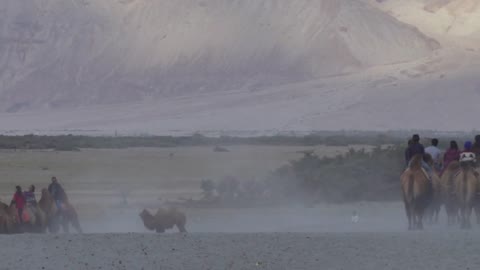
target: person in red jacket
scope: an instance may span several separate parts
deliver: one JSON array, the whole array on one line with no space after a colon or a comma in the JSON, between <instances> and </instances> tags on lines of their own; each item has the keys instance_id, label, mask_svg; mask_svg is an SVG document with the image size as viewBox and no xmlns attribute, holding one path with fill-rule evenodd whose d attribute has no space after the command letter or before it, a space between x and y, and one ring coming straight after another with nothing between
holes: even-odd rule
<instances>
[{"instance_id":1,"label":"person in red jacket","mask_svg":"<svg viewBox=\"0 0 480 270\"><path fill-rule=\"evenodd\" d=\"M20 186L16 186L16 191L14 194L12 201L16 206L18 213L19 220L22 225L23 221L23 212L26 202L25 197Z\"/></svg>"}]
</instances>

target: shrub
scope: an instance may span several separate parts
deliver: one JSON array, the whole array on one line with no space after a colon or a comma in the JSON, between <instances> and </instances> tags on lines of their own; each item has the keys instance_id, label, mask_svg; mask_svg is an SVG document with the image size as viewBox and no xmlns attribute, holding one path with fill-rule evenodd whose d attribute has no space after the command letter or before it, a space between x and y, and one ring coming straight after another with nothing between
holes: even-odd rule
<instances>
[{"instance_id":1,"label":"shrub","mask_svg":"<svg viewBox=\"0 0 480 270\"><path fill-rule=\"evenodd\" d=\"M342 202L366 200L391 200L399 198L400 191L399 176L404 168L403 151L399 147L377 148L369 152L362 150L356 151L352 149L346 154L332 158L320 158L315 155L305 155L302 159L290 162L290 164L278 169L272 173L268 180L271 188L283 196L293 197L298 199L305 198L330 202Z\"/></svg>"}]
</instances>

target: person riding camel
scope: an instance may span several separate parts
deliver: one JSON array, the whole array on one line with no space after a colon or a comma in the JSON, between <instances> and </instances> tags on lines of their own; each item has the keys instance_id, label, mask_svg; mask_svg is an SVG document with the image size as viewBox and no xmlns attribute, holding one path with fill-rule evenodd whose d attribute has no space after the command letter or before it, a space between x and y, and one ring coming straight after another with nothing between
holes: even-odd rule
<instances>
[{"instance_id":1,"label":"person riding camel","mask_svg":"<svg viewBox=\"0 0 480 270\"><path fill-rule=\"evenodd\" d=\"M480 135L476 135L474 139L474 142L472 147L471 150L477 157L480 157ZM475 165L477 167L479 167L480 163L479 165L480 161L478 159Z\"/></svg>"},{"instance_id":2,"label":"person riding camel","mask_svg":"<svg viewBox=\"0 0 480 270\"><path fill-rule=\"evenodd\" d=\"M471 149L471 151L477 155L478 156L480 156L480 135L476 135L474 139L474 141L473 145Z\"/></svg>"},{"instance_id":3,"label":"person riding camel","mask_svg":"<svg viewBox=\"0 0 480 270\"><path fill-rule=\"evenodd\" d=\"M464 146L464 148L462 152L461 150L461 154L464 153L472 153L472 149L473 145L471 141L465 141Z\"/></svg>"},{"instance_id":4,"label":"person riding camel","mask_svg":"<svg viewBox=\"0 0 480 270\"><path fill-rule=\"evenodd\" d=\"M34 206L34 208L37 204L37 201L35 195L35 186L33 185L31 185L29 189L29 190L24 192L24 196L26 201L26 204L30 206Z\"/></svg>"},{"instance_id":5,"label":"person riding camel","mask_svg":"<svg viewBox=\"0 0 480 270\"><path fill-rule=\"evenodd\" d=\"M443 168L442 175L443 173L443 172L448 166L451 162L455 161L459 161L460 157L460 153L458 145L456 141L452 140L451 142L450 140L450 146L447 150L444 155L443 162Z\"/></svg>"},{"instance_id":6,"label":"person riding camel","mask_svg":"<svg viewBox=\"0 0 480 270\"><path fill-rule=\"evenodd\" d=\"M425 154L425 150L424 146L420 143L420 138L418 134L414 134L412 137L412 142L413 142L411 146L409 146L406 152L406 157L409 161L409 166L407 167L410 167L410 163L412 159L412 157L418 154L423 155ZM432 174L432 170L428 164L422 159L422 167L426 172L430 180Z\"/></svg>"},{"instance_id":7,"label":"person riding camel","mask_svg":"<svg viewBox=\"0 0 480 270\"><path fill-rule=\"evenodd\" d=\"M51 194L55 201L56 206L59 212L61 212L63 208L62 205L66 200L66 196L65 192L63 188L58 182L57 178L52 176L51 180L51 184L48 186L48 190L50 194Z\"/></svg>"},{"instance_id":8,"label":"person riding camel","mask_svg":"<svg viewBox=\"0 0 480 270\"><path fill-rule=\"evenodd\" d=\"M442 159L441 155L442 151L438 148L438 143L439 143L438 139L435 138L431 140L431 145L426 148L425 147L425 152L429 154L432 157L434 168L437 172L440 172L442 169Z\"/></svg>"},{"instance_id":9,"label":"person riding camel","mask_svg":"<svg viewBox=\"0 0 480 270\"><path fill-rule=\"evenodd\" d=\"M15 192L11 203L14 204L15 204L16 207L18 212L18 216L20 224L23 224L23 212L26 202L25 197L20 186L16 186L16 192Z\"/></svg>"}]
</instances>

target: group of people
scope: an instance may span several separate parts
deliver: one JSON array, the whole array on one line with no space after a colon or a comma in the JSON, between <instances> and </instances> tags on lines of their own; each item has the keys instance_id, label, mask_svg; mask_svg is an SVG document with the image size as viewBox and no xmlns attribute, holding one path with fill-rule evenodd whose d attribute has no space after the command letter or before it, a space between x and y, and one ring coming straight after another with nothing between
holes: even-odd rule
<instances>
[{"instance_id":1,"label":"group of people","mask_svg":"<svg viewBox=\"0 0 480 270\"><path fill-rule=\"evenodd\" d=\"M434 169L441 174L448 166L451 162L455 161L459 161L462 153L472 153L477 156L480 156L480 135L475 135L474 142L470 141L465 141L463 146L463 150L460 150L458 144L455 140L450 141L449 148L444 152L438 147L439 141L438 139L434 138L431 141L431 145L425 148L420 142L420 136L416 133L408 142L408 146L405 152L405 158L407 166L414 155L419 154L429 154L433 160L433 164L434 168L432 168L424 161L422 163L422 167L426 170L428 174L431 174L432 169Z\"/></svg>"},{"instance_id":2,"label":"group of people","mask_svg":"<svg viewBox=\"0 0 480 270\"><path fill-rule=\"evenodd\" d=\"M23 214L25 207L37 207L37 202L35 194L35 186L31 185L27 191L23 192L21 186L16 186L16 190L13 196L12 202L11 203L15 205L18 212L19 222L22 223L24 222L23 218ZM55 201L56 207L60 213L62 209L62 203L64 203L66 199L66 195L64 189L59 183L56 177L52 177L50 185L48 186L48 190L51 195Z\"/></svg>"}]
</instances>

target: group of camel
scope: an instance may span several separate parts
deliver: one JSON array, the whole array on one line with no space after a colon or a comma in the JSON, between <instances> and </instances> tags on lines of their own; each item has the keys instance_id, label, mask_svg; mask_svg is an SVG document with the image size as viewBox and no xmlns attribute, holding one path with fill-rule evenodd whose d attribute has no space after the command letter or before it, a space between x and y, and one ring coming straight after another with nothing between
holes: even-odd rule
<instances>
[{"instance_id":1,"label":"group of camel","mask_svg":"<svg viewBox=\"0 0 480 270\"><path fill-rule=\"evenodd\" d=\"M401 176L401 184L406 213L408 220L408 230L423 230L423 219L425 215L433 222L438 222L438 215L443 205L447 214L447 223L449 227L458 223L462 229L467 229L471 228L470 216L475 209L478 224L480 224L480 176L476 169L475 159L466 157L464 161L455 161L449 164L441 176L439 172L433 171L430 177L422 167L422 160L425 160L433 169L433 161L429 154L424 155L415 155L412 159L409 166Z\"/></svg>"},{"instance_id":2,"label":"group of camel","mask_svg":"<svg viewBox=\"0 0 480 270\"><path fill-rule=\"evenodd\" d=\"M42 189L41 194L41 198L36 205L27 205L23 211L23 223L20 222L20 218L15 204L8 205L0 201L0 234L12 234L28 232L29 233L46 233L47 231L51 233L59 233L61 226L64 232L69 232L69 225L71 224L76 231L80 233L82 232L79 222L77 212L70 203L66 200L62 204L62 209L58 209L56 204L53 198L47 189Z\"/></svg>"}]
</instances>

